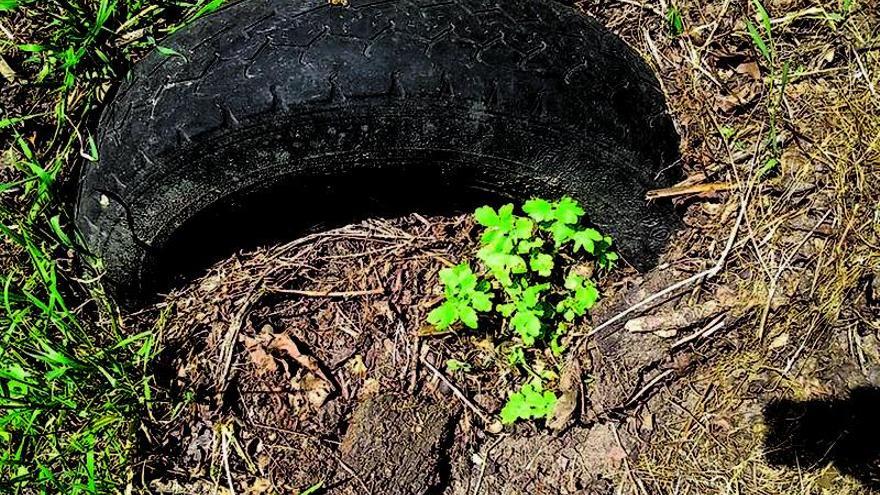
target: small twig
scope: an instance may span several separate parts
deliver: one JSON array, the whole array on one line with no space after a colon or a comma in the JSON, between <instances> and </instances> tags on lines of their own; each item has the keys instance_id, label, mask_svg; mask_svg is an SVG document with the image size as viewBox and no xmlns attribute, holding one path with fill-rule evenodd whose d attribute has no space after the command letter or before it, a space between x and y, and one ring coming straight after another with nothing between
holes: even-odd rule
<instances>
[{"instance_id":1,"label":"small twig","mask_svg":"<svg viewBox=\"0 0 880 495\"><path fill-rule=\"evenodd\" d=\"M326 297L331 298L348 297L352 297L383 294L385 292L383 288L379 288L366 290L340 291L316 291L291 289L269 288L268 292L278 293L298 295L306 297Z\"/></svg>"},{"instance_id":2,"label":"small twig","mask_svg":"<svg viewBox=\"0 0 880 495\"><path fill-rule=\"evenodd\" d=\"M242 306L230 322L229 326L221 344L220 353L220 360L221 366L215 381L215 390L218 395L222 395L226 389L228 376L230 371L234 354L234 347L248 312L253 304L258 300L262 293L262 278L251 287L250 291L242 303Z\"/></svg>"},{"instance_id":3,"label":"small twig","mask_svg":"<svg viewBox=\"0 0 880 495\"><path fill-rule=\"evenodd\" d=\"M623 463L628 476L637 489L643 494L647 492L642 481L635 476L629 464L629 458L630 454L628 450L624 447L618 431L618 427L615 423L611 423L613 433L618 446L624 454Z\"/></svg>"},{"instance_id":4,"label":"small twig","mask_svg":"<svg viewBox=\"0 0 880 495\"><path fill-rule=\"evenodd\" d=\"M489 462L489 456L492 450L502 441L504 437L500 437L486 450L486 453L482 460L483 461L481 467L475 487L472 495L478 495L480 491L486 468Z\"/></svg>"},{"instance_id":5,"label":"small twig","mask_svg":"<svg viewBox=\"0 0 880 495\"><path fill-rule=\"evenodd\" d=\"M668 369L658 374L658 375L653 378L626 402L623 406L624 409L636 403L641 396L642 396L652 388L659 382L668 376L673 373L673 369Z\"/></svg>"},{"instance_id":6,"label":"small twig","mask_svg":"<svg viewBox=\"0 0 880 495\"><path fill-rule=\"evenodd\" d=\"M460 400L484 422L487 426L491 426L497 423L497 421L493 420L490 416L481 410L478 406L468 399L466 395L434 366L429 361L424 355L421 360L424 365L441 381L448 386L455 396Z\"/></svg>"},{"instance_id":7,"label":"small twig","mask_svg":"<svg viewBox=\"0 0 880 495\"><path fill-rule=\"evenodd\" d=\"M630 5L653 13L661 18L665 16L661 11L654 7L650 5L646 4L633 0L618 0L619 3Z\"/></svg>"},{"instance_id":8,"label":"small twig","mask_svg":"<svg viewBox=\"0 0 880 495\"><path fill-rule=\"evenodd\" d=\"M660 299L691 284L701 280L711 278L715 276L721 271L733 245L745 213L745 202L743 202L735 223L731 231L724 249L713 267L693 275L662 290L644 299L615 315L585 334L587 338L591 337L604 329L626 317L628 315L643 308Z\"/></svg>"},{"instance_id":9,"label":"small twig","mask_svg":"<svg viewBox=\"0 0 880 495\"><path fill-rule=\"evenodd\" d=\"M709 323L699 330L690 335L682 338L672 344L671 349L673 349L699 338L704 338L713 334L718 330L724 327L725 323L723 319L725 315L721 313Z\"/></svg>"},{"instance_id":10,"label":"small twig","mask_svg":"<svg viewBox=\"0 0 880 495\"><path fill-rule=\"evenodd\" d=\"M675 186L666 188L651 190L647 191L645 196L646 200L650 200L668 197L673 197L692 194L699 194L717 192L730 190L735 186L726 182L715 182L711 183L697 184L685 186Z\"/></svg>"},{"instance_id":11,"label":"small twig","mask_svg":"<svg viewBox=\"0 0 880 495\"><path fill-rule=\"evenodd\" d=\"M229 463L228 440L229 431L227 430L228 426L224 424L221 428L221 448L223 459L223 463L228 483L228 485L231 495L235 495L235 492L233 480Z\"/></svg>"},{"instance_id":12,"label":"small twig","mask_svg":"<svg viewBox=\"0 0 880 495\"><path fill-rule=\"evenodd\" d=\"M801 343L792 355L787 361L786 367L782 371L782 375L787 376L791 371L797 361L809 342L816 342L812 338L813 333L817 326L818 317L815 317L813 322L811 324L809 329L803 339L801 339Z\"/></svg>"},{"instance_id":13,"label":"small twig","mask_svg":"<svg viewBox=\"0 0 880 495\"><path fill-rule=\"evenodd\" d=\"M768 290L767 302L764 306L756 334L756 336L760 341L763 337L764 331L772 301L778 287L779 280L782 274L788 267L793 259L804 245L824 222L832 212L832 210L828 210L813 227L789 253L788 255L779 266L770 283Z\"/></svg>"},{"instance_id":14,"label":"small twig","mask_svg":"<svg viewBox=\"0 0 880 495\"><path fill-rule=\"evenodd\" d=\"M331 454L339 464L340 467L348 474L358 481L365 494L372 494L372 492L357 472L347 465L337 453L331 451Z\"/></svg>"}]
</instances>

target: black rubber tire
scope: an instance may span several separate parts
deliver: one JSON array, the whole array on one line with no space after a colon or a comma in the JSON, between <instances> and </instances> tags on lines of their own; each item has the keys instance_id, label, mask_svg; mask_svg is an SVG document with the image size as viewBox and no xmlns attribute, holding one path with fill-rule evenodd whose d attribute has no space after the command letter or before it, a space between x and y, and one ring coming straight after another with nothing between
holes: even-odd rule
<instances>
[{"instance_id":1,"label":"black rubber tire","mask_svg":"<svg viewBox=\"0 0 880 495\"><path fill-rule=\"evenodd\" d=\"M646 204L645 190L667 186L677 178L678 139L655 79L641 59L616 36L572 8L545 0L356 0L346 7L330 6L326 0L243 0L199 20L160 43L183 56L153 53L137 65L101 118L99 137L100 162L83 170L77 208L77 224L90 251L102 259L108 281L117 294L135 299L157 289L155 277L188 252L208 251L224 239L258 236L257 229L320 220L332 209L366 214L367 206L384 206L390 198L407 207L427 196L459 198L476 191L475 201L570 195L583 202L592 221L612 233L627 260L641 269L654 263L678 218L670 203Z\"/></svg>"}]
</instances>

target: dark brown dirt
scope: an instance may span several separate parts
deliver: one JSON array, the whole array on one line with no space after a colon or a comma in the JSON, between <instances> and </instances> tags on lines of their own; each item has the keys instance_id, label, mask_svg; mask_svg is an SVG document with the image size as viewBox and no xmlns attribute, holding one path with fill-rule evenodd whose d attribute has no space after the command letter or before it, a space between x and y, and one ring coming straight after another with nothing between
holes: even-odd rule
<instances>
[{"instance_id":1,"label":"dark brown dirt","mask_svg":"<svg viewBox=\"0 0 880 495\"><path fill-rule=\"evenodd\" d=\"M492 331L461 331L431 336L422 335L426 313L437 301L437 270L463 258L476 244L475 231L467 217L446 218L413 216L398 220L366 222L232 259L217 265L208 276L171 298L175 305L162 308L166 315L164 369L169 370L159 387L168 392L166 411L156 410L157 421L147 421L140 450L145 480L158 493L183 488L199 494L200 487L232 484L241 491L259 486L295 493L321 481L326 493L448 494L493 493L609 493L624 456L621 450L630 433L611 424L590 428L583 424L585 370L573 364L566 367L560 383L572 408L551 430L532 424L519 424L499 435L489 433L484 420L473 414L441 379L420 363L431 362L487 415L497 414L509 389L521 378L506 363L506 349L497 344ZM469 371L448 372L444 364L449 357L472 364Z\"/></svg>"},{"instance_id":2,"label":"dark brown dirt","mask_svg":"<svg viewBox=\"0 0 880 495\"><path fill-rule=\"evenodd\" d=\"M451 432L450 427L456 416L455 411L457 404L420 401L404 395L384 394L366 399L358 405L352 416L348 430L340 448L342 460L355 472L362 473L357 481L366 490L373 493L439 493L449 473L441 463L445 462ZM348 493L361 493L361 486L356 485L347 489Z\"/></svg>"}]
</instances>

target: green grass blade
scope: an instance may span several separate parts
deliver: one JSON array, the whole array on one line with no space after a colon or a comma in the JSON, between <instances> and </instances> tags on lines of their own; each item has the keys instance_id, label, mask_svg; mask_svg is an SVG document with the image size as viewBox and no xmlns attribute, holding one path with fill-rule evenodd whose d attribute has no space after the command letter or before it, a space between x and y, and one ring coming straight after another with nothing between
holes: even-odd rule
<instances>
[{"instance_id":1,"label":"green grass blade","mask_svg":"<svg viewBox=\"0 0 880 495\"><path fill-rule=\"evenodd\" d=\"M767 61L772 63L772 58L770 50L768 46L765 42L761 35L758 31L756 27L751 21L747 21L747 29L750 36L754 44Z\"/></svg>"}]
</instances>

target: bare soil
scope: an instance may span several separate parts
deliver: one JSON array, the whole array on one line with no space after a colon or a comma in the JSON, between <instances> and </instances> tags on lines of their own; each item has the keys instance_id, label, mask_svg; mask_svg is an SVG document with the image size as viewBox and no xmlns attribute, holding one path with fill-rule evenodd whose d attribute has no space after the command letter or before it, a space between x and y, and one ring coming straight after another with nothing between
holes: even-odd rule
<instances>
[{"instance_id":1,"label":"bare soil","mask_svg":"<svg viewBox=\"0 0 880 495\"><path fill-rule=\"evenodd\" d=\"M163 308L171 317L164 330L166 375L159 388L168 392L161 421L147 421L140 450L145 481L152 490L162 492L212 490L231 481L237 492L265 487L295 493L322 481L326 493L493 493L525 490L529 493L612 493L614 472L624 457L615 425L588 427L571 417L554 432L534 424L522 424L497 435L491 417L498 412L514 377L491 331L424 335L424 316L437 301L437 270L463 257L476 245L473 226L467 217L423 217L416 215L392 221L372 221L313 236L281 247L241 256L217 265L208 276L176 296L174 305ZM583 405L581 370L566 380L573 389L572 414ZM448 357L472 364L471 370L449 373L443 366ZM450 384L468 397L467 404L450 389Z\"/></svg>"}]
</instances>

